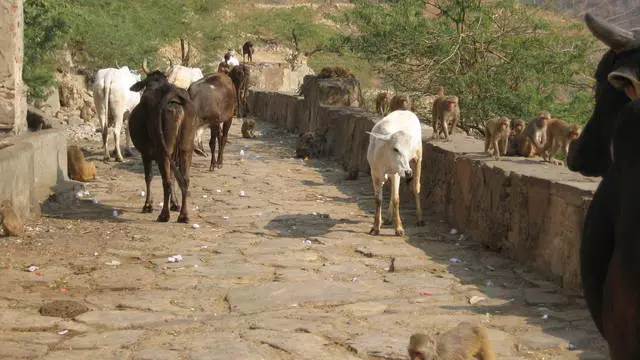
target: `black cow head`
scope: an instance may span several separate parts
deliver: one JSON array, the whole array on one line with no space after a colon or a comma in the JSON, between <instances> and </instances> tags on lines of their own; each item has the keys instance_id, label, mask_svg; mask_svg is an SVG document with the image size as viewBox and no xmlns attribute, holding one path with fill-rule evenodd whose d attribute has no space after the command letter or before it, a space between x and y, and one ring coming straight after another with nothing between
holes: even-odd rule
<instances>
[{"instance_id":1,"label":"black cow head","mask_svg":"<svg viewBox=\"0 0 640 360\"><path fill-rule=\"evenodd\" d=\"M602 176L607 170L611 163L611 142L615 120L622 107L632 99L640 97L640 29L629 31L614 26L587 13L585 17L586 24L595 37L611 48L602 58L596 71L595 109L580 137L571 143L567 157L568 168L588 176Z\"/></svg>"},{"instance_id":2,"label":"black cow head","mask_svg":"<svg viewBox=\"0 0 640 360\"><path fill-rule=\"evenodd\" d=\"M155 71L148 73L146 78L136 83L130 87L130 90L138 92L144 90L151 90L157 88L166 84L168 84L168 80L164 73L160 71L156 70Z\"/></svg>"}]
</instances>

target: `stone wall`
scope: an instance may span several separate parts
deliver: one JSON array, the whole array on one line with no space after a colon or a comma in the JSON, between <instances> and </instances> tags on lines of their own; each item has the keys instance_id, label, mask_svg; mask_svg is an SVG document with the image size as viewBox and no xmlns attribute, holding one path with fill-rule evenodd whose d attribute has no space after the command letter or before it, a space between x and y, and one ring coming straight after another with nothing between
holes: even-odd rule
<instances>
[{"instance_id":1,"label":"stone wall","mask_svg":"<svg viewBox=\"0 0 640 360\"><path fill-rule=\"evenodd\" d=\"M52 193L55 186L64 183L67 179L67 164L66 135L64 130L50 129L34 132L27 132L21 135L5 139L0 142L0 201L7 199L12 200L15 209L20 216L25 217L39 214L39 202L43 201Z\"/></svg>"},{"instance_id":2,"label":"stone wall","mask_svg":"<svg viewBox=\"0 0 640 360\"><path fill-rule=\"evenodd\" d=\"M0 131L12 131L16 134L26 130L26 111L27 107L25 89L22 79L23 55L23 11L22 0L0 0Z\"/></svg>"},{"instance_id":3,"label":"stone wall","mask_svg":"<svg viewBox=\"0 0 640 360\"><path fill-rule=\"evenodd\" d=\"M305 76L315 73L305 64L297 65L296 69L292 71L289 64L285 63L265 62L255 62L253 63L245 63L250 67L251 73L251 87L256 88L282 92L296 93L302 83Z\"/></svg>"},{"instance_id":4,"label":"stone wall","mask_svg":"<svg viewBox=\"0 0 640 360\"><path fill-rule=\"evenodd\" d=\"M599 179L586 178L571 172L566 168L542 163L536 160L513 157L503 161L496 161L483 154L483 142L461 134L454 134L452 142L430 142L431 129L425 125L423 129L423 160L422 167L423 210L444 216L451 225L483 245L529 265L569 289L576 290L580 288L578 258L579 238L585 213ZM353 173L368 174L366 155L368 136L365 132L371 129L379 117L358 108L320 105L317 101L296 96L261 90L251 90L249 97L249 109L261 120L274 122L292 132L299 133L312 130L325 135L327 139L326 154L338 160L345 169ZM401 186L403 208L415 205L408 186Z\"/></svg>"}]
</instances>

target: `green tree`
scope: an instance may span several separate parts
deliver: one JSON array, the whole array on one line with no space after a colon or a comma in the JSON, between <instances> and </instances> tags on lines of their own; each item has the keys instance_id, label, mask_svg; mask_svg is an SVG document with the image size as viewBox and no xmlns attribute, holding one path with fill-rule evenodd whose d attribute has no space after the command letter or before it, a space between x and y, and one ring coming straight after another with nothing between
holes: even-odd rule
<instances>
[{"instance_id":1,"label":"green tree","mask_svg":"<svg viewBox=\"0 0 640 360\"><path fill-rule=\"evenodd\" d=\"M363 0L356 0L356 7L345 16L344 21L357 29L357 34L341 38L341 43L362 54L379 68L389 83L399 90L412 91L433 94L436 86L445 86L446 93L460 96L463 120L479 126L489 117L497 115L527 118L542 110L550 110L553 116L571 121L584 121L591 105L583 100L590 90L590 83L577 80L581 74L590 73L594 66L587 60L594 43L583 31L583 26L543 11L518 4L515 0L505 0L486 4L480 0L454 0L427 4L422 0L405 0L381 1L376 4ZM440 13L432 18L425 16L426 5ZM558 101L563 97L569 100Z\"/></svg>"}]
</instances>

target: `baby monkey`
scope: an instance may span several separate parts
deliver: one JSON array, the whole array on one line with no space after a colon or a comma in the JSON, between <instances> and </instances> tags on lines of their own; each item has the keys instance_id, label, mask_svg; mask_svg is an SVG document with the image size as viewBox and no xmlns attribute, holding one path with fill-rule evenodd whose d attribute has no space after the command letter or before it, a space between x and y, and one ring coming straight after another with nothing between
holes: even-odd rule
<instances>
[{"instance_id":1,"label":"baby monkey","mask_svg":"<svg viewBox=\"0 0 640 360\"><path fill-rule=\"evenodd\" d=\"M255 138L256 136L254 133L256 125L256 124L255 120L251 119L243 119L241 130L243 138Z\"/></svg>"},{"instance_id":2,"label":"baby monkey","mask_svg":"<svg viewBox=\"0 0 640 360\"><path fill-rule=\"evenodd\" d=\"M5 236L19 236L24 234L24 224L22 220L16 213L14 210L12 202L8 200L5 200L0 203L0 223L3 227Z\"/></svg>"},{"instance_id":3,"label":"baby monkey","mask_svg":"<svg viewBox=\"0 0 640 360\"><path fill-rule=\"evenodd\" d=\"M496 358L494 351L488 340L488 333L486 328L481 325L467 322L462 322L454 328L446 332L439 337L434 351L433 352L434 344L427 335L418 333L411 335L408 350L410 360L468 360L472 359L485 360L495 360Z\"/></svg>"}]
</instances>

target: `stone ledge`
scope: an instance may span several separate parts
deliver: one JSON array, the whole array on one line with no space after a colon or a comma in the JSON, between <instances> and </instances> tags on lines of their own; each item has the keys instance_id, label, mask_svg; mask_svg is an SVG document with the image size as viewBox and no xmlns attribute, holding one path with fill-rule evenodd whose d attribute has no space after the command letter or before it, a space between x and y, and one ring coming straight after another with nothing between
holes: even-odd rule
<instances>
[{"instance_id":1,"label":"stone ledge","mask_svg":"<svg viewBox=\"0 0 640 360\"><path fill-rule=\"evenodd\" d=\"M431 128L423 125L422 193L424 198L423 209L428 213L434 211L445 218L450 224L485 246L534 267L539 272L559 282L567 289L580 290L578 249L585 213L600 179L583 177L563 167L544 163L540 160L510 157L497 161L483 153L484 143L462 134L454 134L451 142L430 142ZM327 137L326 155L333 157L348 171L368 174L369 170L366 155L368 136L365 132L372 128L380 116L355 108L320 106L299 96L260 90L251 90L248 98L250 111L262 120L276 123L292 132L300 133L313 130ZM414 202L408 187L401 186L402 207L414 206Z\"/></svg>"},{"instance_id":2,"label":"stone ledge","mask_svg":"<svg viewBox=\"0 0 640 360\"><path fill-rule=\"evenodd\" d=\"M3 139L2 143L11 145L0 149L0 200L9 199L13 202L16 211L22 218L39 214L39 208L38 203L44 200L51 194L53 187L67 180L67 174L66 136L63 130L52 129L35 132L28 132L18 136Z\"/></svg>"}]
</instances>

